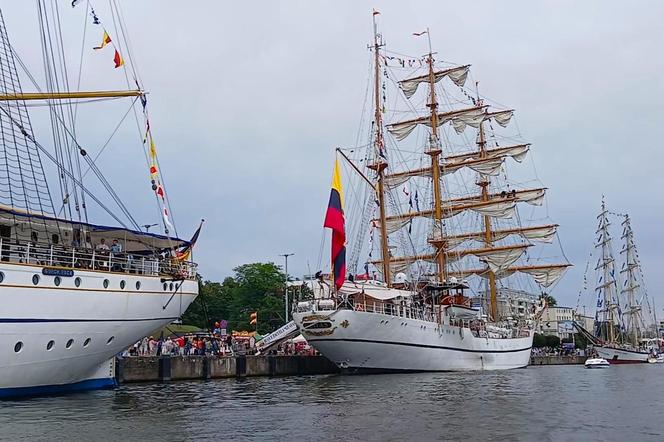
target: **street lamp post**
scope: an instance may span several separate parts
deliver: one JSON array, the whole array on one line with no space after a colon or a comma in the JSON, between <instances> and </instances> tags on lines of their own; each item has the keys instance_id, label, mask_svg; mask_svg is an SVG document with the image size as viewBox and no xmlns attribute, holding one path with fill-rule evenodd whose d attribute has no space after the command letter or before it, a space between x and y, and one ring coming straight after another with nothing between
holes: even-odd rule
<instances>
[{"instance_id":1,"label":"street lamp post","mask_svg":"<svg viewBox=\"0 0 664 442\"><path fill-rule=\"evenodd\" d=\"M287 253L279 255L285 258L285 266L284 268L286 280L285 291L285 322L288 323L289 309L288 286L288 257L294 255L294 253Z\"/></svg>"}]
</instances>

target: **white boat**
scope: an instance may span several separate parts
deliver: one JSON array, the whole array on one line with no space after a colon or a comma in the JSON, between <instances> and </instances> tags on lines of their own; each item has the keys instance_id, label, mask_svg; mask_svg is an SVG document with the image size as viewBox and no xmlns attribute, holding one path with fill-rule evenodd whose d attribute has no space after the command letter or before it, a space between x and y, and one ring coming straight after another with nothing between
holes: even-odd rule
<instances>
[{"instance_id":1,"label":"white boat","mask_svg":"<svg viewBox=\"0 0 664 442\"><path fill-rule=\"evenodd\" d=\"M595 346L595 349L599 355L601 357L608 360L612 364L622 364L647 363L651 357L657 358L650 349L641 349L631 348L626 346L622 348L617 346L603 345L605 346Z\"/></svg>"},{"instance_id":2,"label":"white boat","mask_svg":"<svg viewBox=\"0 0 664 442\"><path fill-rule=\"evenodd\" d=\"M606 359L598 357L593 357L595 358L588 358L585 362L584 364L585 368L593 369L600 368L608 368L610 365L608 361Z\"/></svg>"},{"instance_id":3,"label":"white boat","mask_svg":"<svg viewBox=\"0 0 664 442\"><path fill-rule=\"evenodd\" d=\"M118 92L75 92L59 89L56 81L43 89L54 92L23 94L3 17L0 13L0 121L0 349L0 398L64 392L115 386L114 356L147 334L179 318L197 295L196 265L188 260L193 243L168 234L169 222L164 192L156 166L156 153L149 128L145 133L152 146L148 154L151 180L159 208L163 213L165 235L143 232L129 214L124 221L112 211L108 212L113 218L130 226L103 226L88 222L88 213L101 213L103 196L91 193L83 180L82 167L89 167L98 178L100 169L80 145L74 135L72 114L63 114L75 100L87 97L123 96L144 97L142 90ZM45 146L34 136L25 102L29 99L46 100L54 126L53 138L45 137ZM57 210L49 189L45 163L57 167L60 195ZM59 26L59 19L46 13L53 10L40 3L40 23ZM151 198L149 186L144 193ZM120 213L126 214L119 201Z\"/></svg>"},{"instance_id":4,"label":"white boat","mask_svg":"<svg viewBox=\"0 0 664 442\"><path fill-rule=\"evenodd\" d=\"M337 308L326 300L301 302L293 316L307 342L347 373L380 372L497 370L519 368L528 365L532 346L533 330L527 327L487 327L476 311L472 314L453 312L462 310L461 306L440 305L438 311L416 307L410 303L411 292L390 290L375 283L364 291L376 296L377 292L384 291L384 296L357 301L351 306ZM348 282L343 289L361 293L362 285Z\"/></svg>"},{"instance_id":5,"label":"white boat","mask_svg":"<svg viewBox=\"0 0 664 442\"><path fill-rule=\"evenodd\" d=\"M355 214L348 269L356 275L364 262L364 275L346 280L346 239L339 159L337 159L325 226L332 229L332 292L323 290L315 300L299 303L293 317L306 341L346 371L447 371L511 369L528 366L537 316L543 306L534 291L542 293L562 276L569 264L525 259L526 248L554 240L557 224L531 225L516 213L518 204L542 205L546 188L515 189L502 177L505 162L521 162L529 150L530 143L499 146L496 139L507 139L501 133L512 117L513 109L493 109L477 96L477 89L464 86L470 67L436 62L430 46L428 56L406 60L387 50L377 30L374 13L373 72L373 113L366 119L370 140L352 149L336 149L357 175L358 184L350 187L355 205L349 212ZM518 313L508 301L498 309L498 291L515 286L529 288L532 304ZM392 106L394 123L384 124L386 108ZM394 99L386 99L390 84L398 85ZM471 303L470 292L476 293L477 307Z\"/></svg>"}]
</instances>

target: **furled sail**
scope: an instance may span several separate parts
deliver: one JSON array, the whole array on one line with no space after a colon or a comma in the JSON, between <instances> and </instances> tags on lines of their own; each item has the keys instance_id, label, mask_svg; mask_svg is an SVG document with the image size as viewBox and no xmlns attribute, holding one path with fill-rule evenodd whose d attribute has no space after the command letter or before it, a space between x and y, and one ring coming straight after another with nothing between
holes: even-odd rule
<instances>
[{"instance_id":1,"label":"furled sail","mask_svg":"<svg viewBox=\"0 0 664 442\"><path fill-rule=\"evenodd\" d=\"M508 268L525 253L526 249L529 245L522 245L515 247L508 247L498 250L493 250L478 254L475 255L483 262L487 264L493 273L499 273Z\"/></svg>"},{"instance_id":2,"label":"furled sail","mask_svg":"<svg viewBox=\"0 0 664 442\"><path fill-rule=\"evenodd\" d=\"M530 275L537 283L544 287L549 287L561 278L571 264L551 264L549 265L527 266L510 266L494 274L497 279L507 278L517 272ZM465 278L472 275L479 276L485 278L489 278L489 268L484 268L480 269L470 269L459 271L450 272L449 275L461 278Z\"/></svg>"},{"instance_id":3,"label":"furled sail","mask_svg":"<svg viewBox=\"0 0 664 442\"><path fill-rule=\"evenodd\" d=\"M486 120L492 119L498 123L501 127L506 127L509 122L513 116L514 110L502 110L504 111L488 112L486 114Z\"/></svg>"},{"instance_id":4,"label":"furled sail","mask_svg":"<svg viewBox=\"0 0 664 442\"><path fill-rule=\"evenodd\" d=\"M486 115L485 110L487 106L481 106L447 112L438 114L438 127L446 123L450 122L457 132L460 133L464 131L466 126L470 125L471 127L478 128L481 122L484 120ZM396 123L387 126L388 131L399 141L404 139L414 130L416 126L421 124L430 127L432 126L431 117L427 116Z\"/></svg>"},{"instance_id":5,"label":"furled sail","mask_svg":"<svg viewBox=\"0 0 664 442\"><path fill-rule=\"evenodd\" d=\"M509 146L492 149L487 149L485 152L485 158L506 157L510 157L519 162L523 161L530 148L530 144L520 144ZM470 160L475 160L481 157L481 151L474 151L466 153L453 155L444 157L445 162L449 165Z\"/></svg>"},{"instance_id":6,"label":"furled sail","mask_svg":"<svg viewBox=\"0 0 664 442\"><path fill-rule=\"evenodd\" d=\"M513 245L496 247L486 247L475 249L469 249L447 252L445 258L448 263L457 261L467 256L474 256L488 264L492 271L497 272L506 269L524 254L526 250L532 244L517 244ZM433 262L436 258L436 254L424 254L426 255L402 256L394 257L390 258L390 264L396 271L405 271L408 267L418 261L429 262ZM370 261L374 265L382 263L381 260Z\"/></svg>"},{"instance_id":7,"label":"furled sail","mask_svg":"<svg viewBox=\"0 0 664 442\"><path fill-rule=\"evenodd\" d=\"M464 86L469 70L470 65L466 65L434 72L433 76L435 84L443 78L447 76L452 82L458 86ZM399 85L407 99L409 99L414 95L420 83L427 83L431 80L429 74L419 76L400 81Z\"/></svg>"},{"instance_id":8,"label":"furled sail","mask_svg":"<svg viewBox=\"0 0 664 442\"><path fill-rule=\"evenodd\" d=\"M523 268L518 271L528 274L533 277L537 283L544 287L548 287L560 279L567 269L567 266L560 266L562 267L539 268Z\"/></svg>"},{"instance_id":9,"label":"furled sail","mask_svg":"<svg viewBox=\"0 0 664 442\"><path fill-rule=\"evenodd\" d=\"M499 230L491 230L490 235L491 241L497 241L502 240L511 235L519 235L523 238L534 242L551 243L557 230L558 225L553 224L549 225L530 227L523 227ZM460 245L467 241L486 241L485 231L478 231L457 235L445 236L444 240L439 237L435 236L429 239L429 243L434 244L444 244L446 248L451 249Z\"/></svg>"},{"instance_id":10,"label":"furled sail","mask_svg":"<svg viewBox=\"0 0 664 442\"><path fill-rule=\"evenodd\" d=\"M513 198L505 200L492 200L484 202L479 202L463 204L454 204L443 209L442 218L449 218L457 215L467 210L475 211L480 214L500 218L512 218L516 207L516 202ZM410 212L399 215L389 216L385 218L388 234L393 233L408 224L411 219L419 217L429 217L433 216L433 210L426 210L417 212ZM376 227L380 227L380 220L374 219L371 224Z\"/></svg>"},{"instance_id":11,"label":"furled sail","mask_svg":"<svg viewBox=\"0 0 664 442\"><path fill-rule=\"evenodd\" d=\"M474 171L483 175L488 175L495 176L499 174L504 161L504 157L496 157L492 158L472 159L450 163L444 163L441 168L442 174L447 174L455 172L465 167L469 168Z\"/></svg>"},{"instance_id":12,"label":"furled sail","mask_svg":"<svg viewBox=\"0 0 664 442\"><path fill-rule=\"evenodd\" d=\"M481 174L495 176L499 174L502 165L504 161L504 157L494 157L492 158L469 159L462 161L455 161L450 163L444 162L440 167L441 174L448 174L453 173L465 167ZM386 175L384 178L385 185L392 187L397 187L403 184L409 179L413 177L432 177L431 167L427 167Z\"/></svg>"},{"instance_id":13,"label":"furled sail","mask_svg":"<svg viewBox=\"0 0 664 442\"><path fill-rule=\"evenodd\" d=\"M440 168L442 174L447 174L455 172L465 167L484 175L496 176L500 173L501 167L506 157L510 157L518 162L522 162L529 150L530 144L522 144L501 148L486 150L486 157L480 157L480 151L445 157ZM431 167L426 167L385 175L385 185L392 187L398 187L413 177L431 177Z\"/></svg>"},{"instance_id":14,"label":"furled sail","mask_svg":"<svg viewBox=\"0 0 664 442\"><path fill-rule=\"evenodd\" d=\"M449 218L468 210L473 211L479 214L497 218L512 218L516 208L516 203L521 202L525 202L529 204L538 206L542 204L546 189L540 188L491 194L488 201L481 201L481 195L445 200L443 205L442 218ZM416 211L385 217L388 233L392 233L398 230L407 224L410 219L421 217L431 217L433 214L433 210L426 210L422 211ZM379 227L381 222L377 219L372 220L373 225Z\"/></svg>"}]
</instances>

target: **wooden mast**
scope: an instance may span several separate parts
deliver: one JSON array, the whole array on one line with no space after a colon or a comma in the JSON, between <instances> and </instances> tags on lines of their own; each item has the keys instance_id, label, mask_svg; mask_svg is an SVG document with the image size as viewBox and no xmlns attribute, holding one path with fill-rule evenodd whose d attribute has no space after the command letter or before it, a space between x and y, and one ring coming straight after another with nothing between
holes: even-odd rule
<instances>
[{"instance_id":1,"label":"wooden mast","mask_svg":"<svg viewBox=\"0 0 664 442\"><path fill-rule=\"evenodd\" d=\"M429 101L427 105L430 109L430 115L432 132L429 141L428 149L424 152L430 156L431 162L433 190L434 204L433 212L434 218L434 229L440 229L440 238L443 239L442 218L442 205L440 171L440 156L442 152L438 135L438 117L437 108L438 106L435 89L435 78L433 61L433 55L431 45L430 32L427 27L427 34L429 46L429 51L427 61L429 71L428 76L430 92ZM443 241L437 246L437 262L439 283L443 283L446 279L445 246L445 242Z\"/></svg>"},{"instance_id":2,"label":"wooden mast","mask_svg":"<svg viewBox=\"0 0 664 442\"><path fill-rule=\"evenodd\" d=\"M490 295L490 317L493 321L497 321L497 301L496 278L494 272L489 269L488 272L488 279ZM491 218L487 215L483 215L484 233L484 242L487 247L491 247L492 243ZM480 158L487 158L485 132L484 134L483 122L480 121L478 145L480 154ZM489 196L488 190L489 182L488 177L480 174L480 180L477 184L481 187L481 201L489 201ZM480 100L478 95L478 104L481 104Z\"/></svg>"},{"instance_id":3,"label":"wooden mast","mask_svg":"<svg viewBox=\"0 0 664 442\"><path fill-rule=\"evenodd\" d=\"M121 91L96 91L64 92L49 92L27 93L22 93L4 94L0 95L0 101L34 100L49 100L70 99L103 98L132 97L145 95L145 92L141 90L123 90Z\"/></svg>"},{"instance_id":4,"label":"wooden mast","mask_svg":"<svg viewBox=\"0 0 664 442\"><path fill-rule=\"evenodd\" d=\"M381 84L379 47L381 47L377 30L376 17L378 11L373 11L373 27L374 43L373 47L374 55L374 86L375 116L374 114L375 128L374 146L375 148L375 162L367 167L376 171L378 177L377 188L377 195L379 207L381 246L381 257L384 281L390 288L392 284L390 266L390 258L386 220L385 199L384 171L388 165L384 157L384 144L382 114L380 106L380 98Z\"/></svg>"}]
</instances>

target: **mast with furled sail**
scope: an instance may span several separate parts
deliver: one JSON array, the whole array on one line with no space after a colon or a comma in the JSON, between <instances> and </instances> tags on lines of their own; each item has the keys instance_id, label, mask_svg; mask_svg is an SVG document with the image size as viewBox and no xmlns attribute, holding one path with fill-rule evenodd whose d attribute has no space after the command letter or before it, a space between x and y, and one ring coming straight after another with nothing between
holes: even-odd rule
<instances>
[{"instance_id":1,"label":"mast with furled sail","mask_svg":"<svg viewBox=\"0 0 664 442\"><path fill-rule=\"evenodd\" d=\"M376 266L388 286L392 286L396 274L410 273L414 267L430 266L430 272L419 271L419 277L429 274L437 284L445 284L451 278L478 276L486 280L489 318L498 320L497 298L499 281L517 274L529 275L544 290L558 280L570 264L533 262L527 255L527 250L539 243L552 243L557 231L558 224L526 225L518 214L518 204L524 203L534 206L541 206L546 192L545 187L515 188L490 179L506 176L506 163L509 158L520 164L530 150L530 143L499 143L493 126L507 127L514 114L514 109L495 109L478 96L473 98L464 89L471 65L451 66L437 63L432 50L429 30L414 34L418 36L426 34L429 42L429 51L423 58L408 60L410 67L422 66L427 72L396 81L408 107L416 110L421 102L427 109L426 114L403 119L404 110L393 113L401 118L385 126L393 141L384 139L383 118L386 89L383 77L388 77L389 61L397 60L401 68L405 67L404 60L381 52L383 43L376 26L377 11L373 14L374 83L373 154L366 167L374 171L376 182L375 190L378 212L371 223L380 230L380 259L369 259L367 263ZM419 146L425 145L417 167L398 167L409 148L400 148L420 128L426 129L417 136ZM453 136L462 136L468 127L478 130L472 150L458 150L459 143L452 141ZM421 222L428 223L424 245L411 232L413 226ZM452 184L459 181L465 183L472 179L480 191L468 193L469 187L462 183L463 192L457 192ZM444 84L447 80L468 99L453 99ZM409 196L409 208L403 211L399 206L399 187ZM426 191L429 207L420 207L418 197ZM418 97L418 88L422 84L428 85L426 98ZM389 157L389 173L386 140L395 143ZM390 246L390 238L399 238L399 242L408 247ZM417 188L416 205L408 189ZM469 265L466 258L476 258L480 265ZM461 246L478 241L482 246ZM488 126L491 130L491 144L487 134ZM445 98L442 109L439 97ZM454 131L444 132L449 125Z\"/></svg>"},{"instance_id":2,"label":"mast with furled sail","mask_svg":"<svg viewBox=\"0 0 664 442\"><path fill-rule=\"evenodd\" d=\"M387 284L391 286L390 257L386 217L385 186L385 170L388 166L386 159L383 131L382 111L380 104L382 86L382 82L380 68L380 49L382 45L381 38L377 31L376 15L380 12L373 10L373 32L374 42L373 46L374 56L374 125L375 129L374 138L374 162L368 166L368 167L376 172L377 178L376 192L379 209L379 218L381 241L381 257L382 269Z\"/></svg>"}]
</instances>

